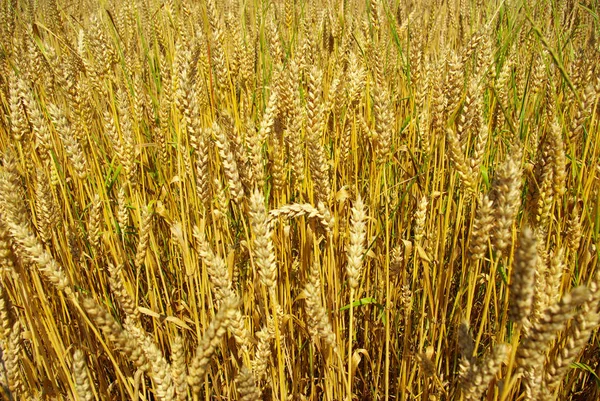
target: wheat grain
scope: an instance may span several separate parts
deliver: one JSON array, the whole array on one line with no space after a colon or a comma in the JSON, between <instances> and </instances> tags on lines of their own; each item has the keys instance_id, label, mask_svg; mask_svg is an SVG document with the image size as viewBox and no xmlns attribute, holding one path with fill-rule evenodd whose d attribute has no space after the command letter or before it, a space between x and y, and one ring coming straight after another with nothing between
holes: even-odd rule
<instances>
[{"instance_id":1,"label":"wheat grain","mask_svg":"<svg viewBox=\"0 0 600 401\"><path fill-rule=\"evenodd\" d=\"M96 194L90 207L88 229L88 237L90 242L94 249L98 248L100 243L101 229L101 222L103 209L102 208L102 203L98 194Z\"/></svg>"},{"instance_id":2,"label":"wheat grain","mask_svg":"<svg viewBox=\"0 0 600 401\"><path fill-rule=\"evenodd\" d=\"M22 201L19 198L19 190L15 187L14 178L14 174L3 169L0 173L0 200L1 208L4 212L4 222L12 238L15 242L22 250L25 257L36 265L39 269L54 286L59 290L63 291L67 294L71 294L70 280L63 270L49 252L45 250L31 230L25 219L27 215L18 215L19 209L18 204Z\"/></svg>"},{"instance_id":3,"label":"wheat grain","mask_svg":"<svg viewBox=\"0 0 600 401\"><path fill-rule=\"evenodd\" d=\"M197 350L188 367L188 383L192 389L193 394L198 394L201 388L201 383L204 378L209 363L213 354L221 339L225 334L231 321L233 313L237 308L238 300L235 298L227 298L221 305L218 312L210 323L199 343Z\"/></svg>"},{"instance_id":4,"label":"wheat grain","mask_svg":"<svg viewBox=\"0 0 600 401\"><path fill-rule=\"evenodd\" d=\"M104 309L93 299L86 297L82 299L82 305L85 311L110 341L115 343L121 351L125 353L129 359L134 363L134 365L143 371L148 371L150 367L148 359L144 350L140 348L140 345L131 334L120 326L109 312Z\"/></svg>"},{"instance_id":5,"label":"wheat grain","mask_svg":"<svg viewBox=\"0 0 600 401\"><path fill-rule=\"evenodd\" d=\"M257 1L110 1L100 8L88 1L9 1L0 2L0 284L6 294L0 308L3 363L0 368L4 399L278 399L393 399L407 394L416 399L564 399L596 396L590 371L580 368L567 375L569 366L596 366L590 336L598 325L596 223L599 187L597 155L599 79L593 15L562 0L547 8L541 2L520 19L518 4L433 0L429 2L337 0L331 2ZM11 394L5 370L10 365L20 387ZM589 289L571 289L572 284L589 283Z\"/></svg>"},{"instance_id":6,"label":"wheat grain","mask_svg":"<svg viewBox=\"0 0 600 401\"><path fill-rule=\"evenodd\" d=\"M120 161L124 168L127 179L131 182L135 182L135 176L137 168L135 149L136 144L132 125L130 109L130 102L128 96L124 90L120 90L117 94L118 104L118 111L120 131L121 132L120 151L118 152L122 157Z\"/></svg>"},{"instance_id":7,"label":"wheat grain","mask_svg":"<svg viewBox=\"0 0 600 401\"><path fill-rule=\"evenodd\" d=\"M576 203L569 218L567 225L566 239L568 248L572 254L576 254L579 248L579 244L581 239L582 231L581 219L578 205Z\"/></svg>"},{"instance_id":8,"label":"wheat grain","mask_svg":"<svg viewBox=\"0 0 600 401\"><path fill-rule=\"evenodd\" d=\"M516 252L514 266L511 275L509 308L509 319L517 323L524 324L530 316L532 310L533 296L533 287L536 269L537 259L537 254L536 241L532 230L528 228L524 228L521 233L519 239L519 245Z\"/></svg>"},{"instance_id":9,"label":"wheat grain","mask_svg":"<svg viewBox=\"0 0 600 401\"><path fill-rule=\"evenodd\" d=\"M12 136L13 136L14 140L19 141L23 140L29 129L26 119L26 117L22 99L24 95L25 82L23 81L22 77L17 77L16 73L11 72L11 77L9 77L9 82L11 82L9 99L10 115L10 119L11 123L10 127Z\"/></svg>"},{"instance_id":10,"label":"wheat grain","mask_svg":"<svg viewBox=\"0 0 600 401\"><path fill-rule=\"evenodd\" d=\"M155 395L159 400L168 401L175 399L175 388L173 384L173 380L171 374L171 368L167 361L155 342L138 326L134 325L126 325L125 329L128 335L132 337L145 355L149 365L149 372L154 383L155 387Z\"/></svg>"},{"instance_id":11,"label":"wheat grain","mask_svg":"<svg viewBox=\"0 0 600 401\"><path fill-rule=\"evenodd\" d=\"M11 334L12 326L15 323L13 313L12 306L6 290L0 282L0 315L1 333L0 340L4 341L8 340Z\"/></svg>"},{"instance_id":12,"label":"wheat grain","mask_svg":"<svg viewBox=\"0 0 600 401\"><path fill-rule=\"evenodd\" d=\"M225 134L219 125L215 123L212 127L213 134L215 135L215 142L219 150L229 187L229 191L233 200L237 203L241 202L244 195L238 170L238 167L233 154L230 149L228 140Z\"/></svg>"},{"instance_id":13,"label":"wheat grain","mask_svg":"<svg viewBox=\"0 0 600 401\"><path fill-rule=\"evenodd\" d=\"M48 104L47 106L53 123L60 136L65 148L65 151L72 164L77 176L81 179L86 178L88 170L88 165L86 157L80 144L75 137L71 126L60 108L52 104Z\"/></svg>"},{"instance_id":14,"label":"wheat grain","mask_svg":"<svg viewBox=\"0 0 600 401\"><path fill-rule=\"evenodd\" d=\"M331 216L324 213L310 204L288 204L269 211L269 225L273 224L274 220L280 217L284 217L288 219L292 219L304 216L309 219L316 219L328 233L332 228Z\"/></svg>"},{"instance_id":15,"label":"wheat grain","mask_svg":"<svg viewBox=\"0 0 600 401\"><path fill-rule=\"evenodd\" d=\"M36 191L36 215L38 230L41 239L44 243L48 243L52 237L52 226L56 219L58 212L56 209L54 200L44 172L41 168L37 170Z\"/></svg>"},{"instance_id":16,"label":"wheat grain","mask_svg":"<svg viewBox=\"0 0 600 401\"><path fill-rule=\"evenodd\" d=\"M205 235L198 227L194 227L194 235L198 248L198 252L202 259L205 263L209 277L214 287L215 297L218 307L223 301L236 296L232 287L232 280L231 275L225 261L214 253L207 242ZM246 328L242 314L238 309L232 312L232 317L230 321L230 330L234 335L239 346L242 355L247 353L250 345L248 332Z\"/></svg>"},{"instance_id":17,"label":"wheat grain","mask_svg":"<svg viewBox=\"0 0 600 401\"><path fill-rule=\"evenodd\" d=\"M83 353L80 349L76 349L73 353L72 358L72 366L75 384L75 387L79 400L84 401L90 401L94 399L89 378L89 372L86 364L85 357Z\"/></svg>"},{"instance_id":18,"label":"wheat grain","mask_svg":"<svg viewBox=\"0 0 600 401\"><path fill-rule=\"evenodd\" d=\"M187 367L184 343L183 338L178 334L176 334L171 344L171 376L172 376L178 401L184 401L188 399Z\"/></svg>"},{"instance_id":19,"label":"wheat grain","mask_svg":"<svg viewBox=\"0 0 600 401\"><path fill-rule=\"evenodd\" d=\"M277 273L275 253L273 243L271 237L271 230L268 223L268 217L265 205L264 195L256 188L250 198L250 220L252 224L253 238L253 245L252 250L254 255L254 259L262 284L268 289L273 289L276 283L277 277Z\"/></svg>"},{"instance_id":20,"label":"wheat grain","mask_svg":"<svg viewBox=\"0 0 600 401\"><path fill-rule=\"evenodd\" d=\"M502 363L508 355L510 350L510 346L503 344L499 344L494 347L493 351L477 364L471 365L470 369L461 374L462 382L462 390L466 400L479 400L490 382L497 373Z\"/></svg>"},{"instance_id":21,"label":"wheat grain","mask_svg":"<svg viewBox=\"0 0 600 401\"><path fill-rule=\"evenodd\" d=\"M129 212L127 202L126 184L124 184L119 187L117 195L117 220L120 232L122 236L124 236L129 224Z\"/></svg>"},{"instance_id":22,"label":"wheat grain","mask_svg":"<svg viewBox=\"0 0 600 401\"><path fill-rule=\"evenodd\" d=\"M456 165L457 171L466 189L471 192L474 192L475 188L475 183L472 176L472 170L465 159L465 157L460 145L459 139L452 129L448 128L447 133L447 140L450 150L449 156L453 163Z\"/></svg>"},{"instance_id":23,"label":"wheat grain","mask_svg":"<svg viewBox=\"0 0 600 401\"><path fill-rule=\"evenodd\" d=\"M149 244L150 236L152 232L153 210L152 205L147 205L141 213L141 217L139 229L139 239L136 252L135 261L135 266L139 269L143 265L146 255Z\"/></svg>"},{"instance_id":24,"label":"wheat grain","mask_svg":"<svg viewBox=\"0 0 600 401\"><path fill-rule=\"evenodd\" d=\"M254 357L252 361L252 371L257 381L261 381L264 376L268 374L269 363L271 359L271 343L275 335L274 317L269 317L265 325L258 332L254 333L258 340Z\"/></svg>"},{"instance_id":25,"label":"wheat grain","mask_svg":"<svg viewBox=\"0 0 600 401\"><path fill-rule=\"evenodd\" d=\"M366 227L366 222L367 216L364 204L361 197L358 195L352 209L352 215L350 225L350 242L347 253L348 257L347 271L349 284L352 289L356 290L359 284L363 267L363 255L365 251L365 245L367 232Z\"/></svg>"},{"instance_id":26,"label":"wheat grain","mask_svg":"<svg viewBox=\"0 0 600 401\"><path fill-rule=\"evenodd\" d=\"M574 309L578 306L588 301L590 297L587 288L583 287L579 287L562 296L560 301L550 306L542 312L538 320L526 334L517 351L517 363L522 370L537 369L541 368L546 350L548 345L556 336L557 331L561 329L565 322L569 320L574 314Z\"/></svg>"},{"instance_id":27,"label":"wheat grain","mask_svg":"<svg viewBox=\"0 0 600 401\"><path fill-rule=\"evenodd\" d=\"M469 245L469 252L472 259L477 260L484 258L486 253L494 222L493 211L493 203L487 194L479 196L480 198L475 219L473 223L473 229Z\"/></svg>"},{"instance_id":28,"label":"wheat grain","mask_svg":"<svg viewBox=\"0 0 600 401\"><path fill-rule=\"evenodd\" d=\"M494 214L495 221L493 235L493 242L496 249L504 254L511 243L512 233L512 227L520 206L521 184L521 170L518 166L521 155L519 151L515 151L500 167L496 173L496 177L493 186L493 194L492 198L495 207Z\"/></svg>"},{"instance_id":29,"label":"wheat grain","mask_svg":"<svg viewBox=\"0 0 600 401\"><path fill-rule=\"evenodd\" d=\"M140 315L136 305L135 299L133 298L125 288L124 282L120 275L123 266L121 265L116 267L110 263L108 267L110 289L126 317L134 322L140 321Z\"/></svg>"},{"instance_id":30,"label":"wheat grain","mask_svg":"<svg viewBox=\"0 0 600 401\"><path fill-rule=\"evenodd\" d=\"M320 138L320 125L323 113L321 99L321 95L318 82L320 81L321 77L319 72L316 68L312 68L308 75L308 96L306 108L307 115L306 136L309 153L309 163L311 176L315 187L315 191L314 195L315 203L328 201L331 194L331 189L328 177L328 171L325 153L321 145Z\"/></svg>"},{"instance_id":31,"label":"wheat grain","mask_svg":"<svg viewBox=\"0 0 600 401\"><path fill-rule=\"evenodd\" d=\"M20 372L19 355L21 352L21 337L22 331L20 322L16 321L13 325L7 338L2 339L0 342L0 356L2 360L6 376L6 384L9 394L9 398L17 398L24 394L24 384Z\"/></svg>"},{"instance_id":32,"label":"wheat grain","mask_svg":"<svg viewBox=\"0 0 600 401\"><path fill-rule=\"evenodd\" d=\"M260 390L256 386L252 372L247 367L243 366L235 380L240 401L246 401L257 400L261 399L262 395Z\"/></svg>"},{"instance_id":33,"label":"wheat grain","mask_svg":"<svg viewBox=\"0 0 600 401\"><path fill-rule=\"evenodd\" d=\"M306 299L306 307L308 319L308 328L313 336L322 340L325 345L336 348L336 338L331 325L327 311L321 301L321 291L320 268L319 262L315 260L310 271L308 281L305 286L304 290Z\"/></svg>"}]
</instances>

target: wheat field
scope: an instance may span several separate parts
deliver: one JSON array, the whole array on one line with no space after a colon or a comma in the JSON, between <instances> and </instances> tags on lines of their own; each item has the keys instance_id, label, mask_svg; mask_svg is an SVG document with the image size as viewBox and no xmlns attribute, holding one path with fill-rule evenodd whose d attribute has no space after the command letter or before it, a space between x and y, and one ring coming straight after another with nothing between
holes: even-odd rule
<instances>
[{"instance_id":1,"label":"wheat field","mask_svg":"<svg viewBox=\"0 0 600 401\"><path fill-rule=\"evenodd\" d=\"M596 1L550 0L225 0L1 0L0 15L0 398L7 400L348 400L595 400L600 398L600 248L600 160L598 115L600 94L600 6Z\"/></svg>"}]
</instances>

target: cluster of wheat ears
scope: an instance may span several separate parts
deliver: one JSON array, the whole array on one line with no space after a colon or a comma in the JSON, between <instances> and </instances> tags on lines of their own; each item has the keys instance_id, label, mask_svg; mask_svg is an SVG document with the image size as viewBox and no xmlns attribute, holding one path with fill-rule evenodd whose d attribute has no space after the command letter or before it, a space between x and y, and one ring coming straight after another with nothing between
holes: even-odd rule
<instances>
[{"instance_id":1,"label":"cluster of wheat ears","mask_svg":"<svg viewBox=\"0 0 600 401\"><path fill-rule=\"evenodd\" d=\"M596 1L550 0L327 0L201 0L1 0L0 19L0 398L8 400L415 400L592 400L600 396L599 305L600 159L598 120L600 92L600 7Z\"/></svg>"}]
</instances>

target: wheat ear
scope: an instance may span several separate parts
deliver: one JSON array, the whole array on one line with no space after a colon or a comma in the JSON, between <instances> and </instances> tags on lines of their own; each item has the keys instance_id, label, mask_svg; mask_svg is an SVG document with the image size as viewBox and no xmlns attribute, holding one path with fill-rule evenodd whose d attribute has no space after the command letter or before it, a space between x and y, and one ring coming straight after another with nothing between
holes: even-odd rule
<instances>
[{"instance_id":1,"label":"wheat ear","mask_svg":"<svg viewBox=\"0 0 600 401\"><path fill-rule=\"evenodd\" d=\"M85 297L82 303L83 307L86 312L94 322L101 330L107 338L121 349L134 364L143 371L148 371L150 367L149 362L144 351L136 341L132 335L121 327L110 313L99 305L95 300Z\"/></svg>"},{"instance_id":2,"label":"wheat ear","mask_svg":"<svg viewBox=\"0 0 600 401\"><path fill-rule=\"evenodd\" d=\"M268 217L265 205L264 195L256 188L250 198L250 220L252 225L254 261L257 267L262 284L268 289L274 289L277 278L277 274L274 245L271 236L271 230L268 223Z\"/></svg>"},{"instance_id":3,"label":"wheat ear","mask_svg":"<svg viewBox=\"0 0 600 401\"><path fill-rule=\"evenodd\" d=\"M495 225L493 235L493 242L497 250L501 253L506 253L512 241L512 230L513 224L518 212L521 200L520 198L522 182L521 181L522 172L520 166L521 151L515 151L513 155L509 156L505 162L498 168L493 186L493 193Z\"/></svg>"},{"instance_id":4,"label":"wheat ear","mask_svg":"<svg viewBox=\"0 0 600 401\"><path fill-rule=\"evenodd\" d=\"M141 221L139 229L139 239L136 252L135 261L135 265L138 269L143 265L144 261L147 251L149 244L150 235L152 231L153 208L149 204L142 212Z\"/></svg>"},{"instance_id":5,"label":"wheat ear","mask_svg":"<svg viewBox=\"0 0 600 401\"><path fill-rule=\"evenodd\" d=\"M309 219L314 219L318 221L327 232L331 232L333 223L331 220L331 215L324 214L324 213L310 204L303 204L295 203L282 206L276 209L269 211L269 224L272 225L274 220L279 217L284 217L290 219L297 218L303 216Z\"/></svg>"},{"instance_id":6,"label":"wheat ear","mask_svg":"<svg viewBox=\"0 0 600 401\"><path fill-rule=\"evenodd\" d=\"M240 401L252 401L261 399L262 393L256 385L254 376L252 373L252 371L245 366L243 366L235 380L238 394Z\"/></svg>"},{"instance_id":7,"label":"wheat ear","mask_svg":"<svg viewBox=\"0 0 600 401\"><path fill-rule=\"evenodd\" d=\"M306 139L308 144L310 173L315 187L314 198L316 203L321 202L328 203L331 193L331 188L329 180L328 166L325 152L321 144L321 134L320 129L323 117L321 91L319 84L322 75L316 67L311 69L308 75L308 87L307 104L306 108L307 114Z\"/></svg>"},{"instance_id":8,"label":"wheat ear","mask_svg":"<svg viewBox=\"0 0 600 401\"><path fill-rule=\"evenodd\" d=\"M366 223L367 217L365 204L359 194L352 208L352 215L350 225L350 243L347 254L348 261L347 268L348 279L350 287L355 291L358 287L363 266L363 255L365 251L366 233Z\"/></svg>"},{"instance_id":9,"label":"wheat ear","mask_svg":"<svg viewBox=\"0 0 600 401\"><path fill-rule=\"evenodd\" d=\"M517 323L524 324L530 316L532 310L534 282L537 260L537 247L535 238L532 230L526 227L522 230L519 241L519 245L516 253L514 267L511 276L509 306L509 319Z\"/></svg>"},{"instance_id":10,"label":"wheat ear","mask_svg":"<svg viewBox=\"0 0 600 401\"><path fill-rule=\"evenodd\" d=\"M35 264L46 278L49 281L59 290L63 291L69 296L72 292L70 285L70 281L68 277L56 261L51 255L41 244L33 233L26 220L26 215L19 215L22 200L19 199L20 189L16 187L14 173L7 171L6 168L0 170L0 206L4 213L4 222L13 239L23 252L24 256Z\"/></svg>"},{"instance_id":11,"label":"wheat ear","mask_svg":"<svg viewBox=\"0 0 600 401\"><path fill-rule=\"evenodd\" d=\"M578 306L583 304L591 298L588 289L584 287L577 287L562 297L560 301L544 310L537 321L526 333L517 351L516 362L519 367L519 371L528 373L532 377L541 380L541 376L538 374L543 365L545 353L550 342L557 336L557 332L562 329L564 325L574 314L574 309ZM531 391L536 391L537 384L526 377L526 387L529 387Z\"/></svg>"},{"instance_id":12,"label":"wheat ear","mask_svg":"<svg viewBox=\"0 0 600 401\"><path fill-rule=\"evenodd\" d=\"M188 378L188 383L192 389L193 394L198 394L201 389L201 385L212 356L222 338L226 333L234 313L238 306L239 301L235 297L231 297L222 302L218 312L210 323L199 343L198 347L189 367Z\"/></svg>"},{"instance_id":13,"label":"wheat ear","mask_svg":"<svg viewBox=\"0 0 600 401\"><path fill-rule=\"evenodd\" d=\"M480 197L478 206L473 226L469 244L469 253L472 260L479 260L485 257L487 250L492 228L494 223L493 213L493 203L486 194L481 196Z\"/></svg>"},{"instance_id":14,"label":"wheat ear","mask_svg":"<svg viewBox=\"0 0 600 401\"><path fill-rule=\"evenodd\" d=\"M234 297L235 295L232 285L232 279L225 261L219 256L214 253L207 241L204 233L198 227L194 227L193 234L196 240L199 254L206 265L208 274L214 288L214 292L217 303L220 306L224 300ZM230 322L230 328L239 346L242 354L246 354L250 346L249 334L245 326L244 319L239 309L232 311L232 318Z\"/></svg>"},{"instance_id":15,"label":"wheat ear","mask_svg":"<svg viewBox=\"0 0 600 401\"><path fill-rule=\"evenodd\" d=\"M186 401L188 397L187 368L183 337L176 333L171 344L171 375L173 379L177 398L178 401Z\"/></svg>"},{"instance_id":16,"label":"wheat ear","mask_svg":"<svg viewBox=\"0 0 600 401\"><path fill-rule=\"evenodd\" d=\"M257 381L261 381L263 377L267 374L272 353L271 350L271 343L275 335L274 317L269 316L267 321L263 327L255 334L258 339L258 343L256 347L255 355L252 361L252 371Z\"/></svg>"},{"instance_id":17,"label":"wheat ear","mask_svg":"<svg viewBox=\"0 0 600 401\"><path fill-rule=\"evenodd\" d=\"M331 324L327 310L323 305L321 299L321 294L320 265L317 259L315 260L309 274L309 277L304 289L308 321L307 322L310 333L315 338L320 338L325 345L336 348L336 337Z\"/></svg>"},{"instance_id":18,"label":"wheat ear","mask_svg":"<svg viewBox=\"0 0 600 401\"><path fill-rule=\"evenodd\" d=\"M598 283L600 275L597 275L595 280L591 283L590 288L591 298L581 306L582 308L575 318L566 334L564 346L558 348L553 358L547 357L543 377L545 387L551 392L555 390L559 387L561 381L570 367L587 343L593 331L600 323L600 314L598 311L598 303L600 299L600 291L598 287Z\"/></svg>"},{"instance_id":19,"label":"wheat ear","mask_svg":"<svg viewBox=\"0 0 600 401\"><path fill-rule=\"evenodd\" d=\"M117 302L125 314L126 318L134 322L139 322L140 318L140 315L136 305L135 299L129 294L125 288L124 282L120 275L123 265L115 266L110 263L108 267L109 277L109 284L111 291Z\"/></svg>"},{"instance_id":20,"label":"wheat ear","mask_svg":"<svg viewBox=\"0 0 600 401\"><path fill-rule=\"evenodd\" d=\"M232 198L238 203L242 201L244 194L240 178L237 164L232 151L231 152L229 141L223 129L216 123L214 123L212 129L215 136L215 142L219 151L219 154L222 160L224 170L228 181L229 189Z\"/></svg>"},{"instance_id":21,"label":"wheat ear","mask_svg":"<svg viewBox=\"0 0 600 401\"><path fill-rule=\"evenodd\" d=\"M76 392L79 400L84 401L92 401L94 398L91 388L91 384L89 378L89 374L85 359L85 354L80 350L78 349L74 351L72 356L73 362L72 366Z\"/></svg>"},{"instance_id":22,"label":"wheat ear","mask_svg":"<svg viewBox=\"0 0 600 401\"><path fill-rule=\"evenodd\" d=\"M481 361L471 365L469 369L461 374L462 384L462 390L466 401L470 401L479 400L491 381L499 370L502 363L508 355L510 350L510 346L506 344L500 344L493 348L495 349Z\"/></svg>"},{"instance_id":23,"label":"wheat ear","mask_svg":"<svg viewBox=\"0 0 600 401\"><path fill-rule=\"evenodd\" d=\"M175 395L175 388L173 384L173 380L171 374L171 368L155 341L138 325L126 324L125 329L128 334L135 339L135 341L145 354L149 364L149 371L155 387L155 394L158 399L164 401L170 401L174 399Z\"/></svg>"}]
</instances>

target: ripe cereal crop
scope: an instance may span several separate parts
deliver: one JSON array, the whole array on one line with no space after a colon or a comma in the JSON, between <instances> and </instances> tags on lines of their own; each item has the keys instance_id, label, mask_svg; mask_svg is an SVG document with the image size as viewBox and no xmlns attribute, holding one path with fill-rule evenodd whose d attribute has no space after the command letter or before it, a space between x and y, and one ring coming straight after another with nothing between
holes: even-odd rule
<instances>
[{"instance_id":1,"label":"ripe cereal crop","mask_svg":"<svg viewBox=\"0 0 600 401\"><path fill-rule=\"evenodd\" d=\"M600 95L600 5L596 1L550 0L193 0L0 0L0 400L270 401L451 400L600 400L600 153L598 116Z\"/></svg>"}]
</instances>

